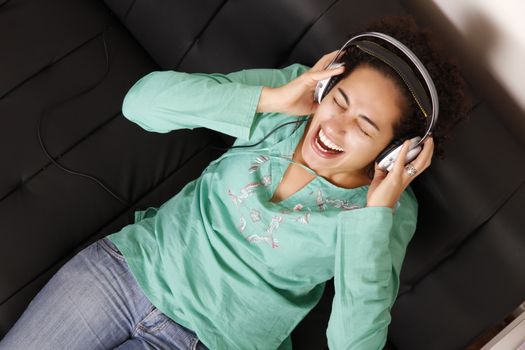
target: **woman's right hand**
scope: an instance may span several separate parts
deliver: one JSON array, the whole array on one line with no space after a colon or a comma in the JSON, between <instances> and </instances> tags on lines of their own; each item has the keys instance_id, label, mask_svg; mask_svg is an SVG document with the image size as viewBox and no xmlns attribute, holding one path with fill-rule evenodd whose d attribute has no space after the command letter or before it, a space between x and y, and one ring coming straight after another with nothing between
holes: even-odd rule
<instances>
[{"instance_id":1,"label":"woman's right hand","mask_svg":"<svg viewBox=\"0 0 525 350\"><path fill-rule=\"evenodd\" d=\"M268 99L276 99L273 103L274 108L279 105L277 112L298 116L308 115L315 112L319 104L314 99L314 92L318 81L335 75L342 74L345 68L344 66L333 69L325 69L332 61L335 57L338 51L338 49L321 57L312 68L302 74L293 80L282 86L276 88L264 87L267 92Z\"/></svg>"}]
</instances>

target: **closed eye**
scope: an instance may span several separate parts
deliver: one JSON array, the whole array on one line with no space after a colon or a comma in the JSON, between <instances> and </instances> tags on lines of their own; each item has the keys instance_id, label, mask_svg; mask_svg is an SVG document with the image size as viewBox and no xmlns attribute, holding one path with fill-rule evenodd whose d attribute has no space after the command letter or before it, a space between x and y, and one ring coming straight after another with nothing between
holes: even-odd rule
<instances>
[{"instance_id":1,"label":"closed eye","mask_svg":"<svg viewBox=\"0 0 525 350\"><path fill-rule=\"evenodd\" d=\"M344 109L337 101L334 96L333 100L334 104L338 106L340 109Z\"/></svg>"},{"instance_id":2,"label":"closed eye","mask_svg":"<svg viewBox=\"0 0 525 350\"><path fill-rule=\"evenodd\" d=\"M362 132L364 134L369 137L370 137L370 135L364 131L360 126L359 128Z\"/></svg>"},{"instance_id":3,"label":"closed eye","mask_svg":"<svg viewBox=\"0 0 525 350\"><path fill-rule=\"evenodd\" d=\"M337 107L343 110L346 109L340 105L335 98L334 96L333 100L334 104L338 106ZM367 136L369 137L371 136L367 133L359 126L360 131Z\"/></svg>"}]
</instances>

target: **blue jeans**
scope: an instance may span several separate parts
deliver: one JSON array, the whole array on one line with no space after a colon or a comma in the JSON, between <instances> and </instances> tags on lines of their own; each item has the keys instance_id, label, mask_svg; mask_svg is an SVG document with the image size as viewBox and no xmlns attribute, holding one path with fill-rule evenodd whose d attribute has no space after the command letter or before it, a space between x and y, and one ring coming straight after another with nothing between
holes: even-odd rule
<instances>
[{"instance_id":1,"label":"blue jeans","mask_svg":"<svg viewBox=\"0 0 525 350\"><path fill-rule=\"evenodd\" d=\"M34 298L15 324L0 342L0 349L4 350L85 349L183 349L208 350L193 331L175 322L159 311L145 296L130 271L124 258L113 243L105 237L88 246L63 265Z\"/></svg>"}]
</instances>

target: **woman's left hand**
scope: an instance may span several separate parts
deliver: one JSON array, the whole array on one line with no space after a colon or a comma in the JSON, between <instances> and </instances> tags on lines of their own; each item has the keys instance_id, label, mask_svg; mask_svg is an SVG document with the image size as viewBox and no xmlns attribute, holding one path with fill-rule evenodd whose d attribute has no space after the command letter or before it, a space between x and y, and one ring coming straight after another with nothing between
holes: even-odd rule
<instances>
[{"instance_id":1,"label":"woman's left hand","mask_svg":"<svg viewBox=\"0 0 525 350\"><path fill-rule=\"evenodd\" d=\"M369 187L367 195L367 207L374 206L386 206L393 209L395 205L402 193L412 180L430 166L434 148L433 137L428 137L423 143L423 148L417 157L411 163L417 171L416 175L410 176L405 169L404 161L409 148L410 140L405 141L398 157L395 162L392 171L388 172L380 168L376 162L374 177Z\"/></svg>"}]
</instances>

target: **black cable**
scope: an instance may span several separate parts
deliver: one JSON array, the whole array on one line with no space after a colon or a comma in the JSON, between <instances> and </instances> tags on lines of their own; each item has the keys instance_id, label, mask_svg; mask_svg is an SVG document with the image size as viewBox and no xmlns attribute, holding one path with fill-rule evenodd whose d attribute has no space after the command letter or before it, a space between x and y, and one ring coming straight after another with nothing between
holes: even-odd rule
<instances>
[{"instance_id":1,"label":"black cable","mask_svg":"<svg viewBox=\"0 0 525 350\"><path fill-rule=\"evenodd\" d=\"M46 156L59 168L71 174L88 178L94 181L115 198L126 206L131 206L132 202L126 200L112 191L98 179L92 176L71 170L61 165L50 155L45 146L41 136L41 126L43 117L46 113L44 112L54 109L58 106L74 98L76 98L90 91L103 82L109 72L110 64L108 49L105 36L107 31L111 26L111 22L114 14L111 11L111 16L106 24L102 34L106 64L106 69L101 79L100 79L92 86L87 89L76 94L64 100L59 101L45 107L41 112L38 119L38 125L37 132L40 145ZM124 20L127 16L131 7L127 10ZM56 59L55 59L46 66L50 66Z\"/></svg>"},{"instance_id":2,"label":"black cable","mask_svg":"<svg viewBox=\"0 0 525 350\"><path fill-rule=\"evenodd\" d=\"M106 32L111 26L111 17L102 32L102 34L106 63L106 70L103 76L92 86L87 89L76 94L64 100L59 101L45 107L41 112L38 119L38 137L40 145L46 156L59 168L71 174L85 177L94 181L115 198L126 206L131 207L132 203L124 199L120 196L116 194L108 188L98 179L89 175L71 170L61 165L50 155L45 146L41 136L41 123L46 111L56 108L56 106L60 105L74 98L76 98L90 91L99 85L106 77L109 71L110 66L110 62L107 43L105 38ZM262 142L278 129L289 124L297 124L294 131L299 127L299 124L309 119L307 118L295 121L287 122L276 127L257 143L249 145L244 145L232 146L228 148L222 148L211 146L211 148L222 150L226 150L230 148L240 148L256 146ZM132 1L124 16L123 20L124 24L131 10L136 1ZM56 59L55 59L46 66L52 65Z\"/></svg>"},{"instance_id":3,"label":"black cable","mask_svg":"<svg viewBox=\"0 0 525 350\"><path fill-rule=\"evenodd\" d=\"M223 148L219 147L211 146L211 148L221 150L226 150L234 148L239 148L252 147L257 145L261 143L266 139L273 133L278 129L284 126L291 124L298 124L292 132L292 133L299 127L299 123L301 123L308 120L308 118L304 118L299 120L285 123L278 126L273 129L259 141L257 143L248 145L243 145L231 146L227 148Z\"/></svg>"},{"instance_id":4,"label":"black cable","mask_svg":"<svg viewBox=\"0 0 525 350\"><path fill-rule=\"evenodd\" d=\"M106 77L109 72L110 62L108 50L108 46L106 42L106 31L110 28L114 13L110 12L111 16L106 24L102 34L106 64L106 69L104 74L101 79L92 86L87 89L76 94L66 99L47 106L42 110L39 116L37 132L40 145L46 156L59 168L71 174L88 178L94 181L102 187L107 192L119 201L128 207L132 207L132 202L126 200L112 191L98 179L87 174L74 171L63 166L59 163L50 155L45 146L41 136L41 128L42 118L45 114L46 111L56 108L56 106L60 105L74 98L76 98L90 91L99 85ZM123 19L124 24L136 0L133 0L130 4L125 13ZM57 59L53 59L46 67L51 66ZM5 5L8 1L1 5Z\"/></svg>"}]
</instances>

